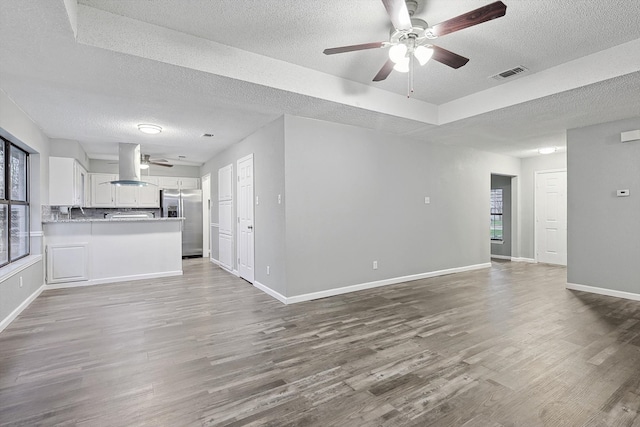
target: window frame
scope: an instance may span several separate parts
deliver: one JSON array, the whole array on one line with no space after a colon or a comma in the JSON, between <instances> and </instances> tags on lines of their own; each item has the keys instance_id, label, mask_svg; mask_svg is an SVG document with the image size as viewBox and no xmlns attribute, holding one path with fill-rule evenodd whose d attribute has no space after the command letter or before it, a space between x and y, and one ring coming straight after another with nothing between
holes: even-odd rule
<instances>
[{"instance_id":1,"label":"window frame","mask_svg":"<svg viewBox=\"0 0 640 427\"><path fill-rule=\"evenodd\" d=\"M0 142L4 147L4 198L0 198L0 205L7 205L7 261L0 264L0 268L7 266L17 261L30 256L30 231L31 227L30 220L30 173L30 161L29 152L23 149L6 138L0 136ZM19 206L26 206L26 253L12 260L11 219L12 206ZM24 181L26 189L24 201L16 200L12 200L11 187L11 150L18 150L25 155Z\"/></svg>"},{"instance_id":2,"label":"window frame","mask_svg":"<svg viewBox=\"0 0 640 427\"><path fill-rule=\"evenodd\" d=\"M504 206L503 205L504 201L503 196L503 188L491 188L490 201L490 238L492 243L502 243L504 240L504 231L501 224L500 233L501 237L497 237L496 233L497 229L494 224L494 221L500 218L500 222L502 223L503 211ZM500 206L498 207L493 206L494 204L494 194L498 193L500 194L499 201Z\"/></svg>"}]
</instances>

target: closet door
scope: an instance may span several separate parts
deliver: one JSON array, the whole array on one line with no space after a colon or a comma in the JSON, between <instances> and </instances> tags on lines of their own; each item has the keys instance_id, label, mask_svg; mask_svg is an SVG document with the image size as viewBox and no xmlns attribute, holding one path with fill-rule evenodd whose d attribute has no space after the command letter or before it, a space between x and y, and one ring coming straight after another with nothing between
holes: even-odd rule
<instances>
[{"instance_id":1,"label":"closet door","mask_svg":"<svg viewBox=\"0 0 640 427\"><path fill-rule=\"evenodd\" d=\"M218 170L218 210L219 232L218 236L219 248L219 262L221 266L231 271L235 268L233 259L234 249L234 235L233 190L233 165L231 164Z\"/></svg>"}]
</instances>

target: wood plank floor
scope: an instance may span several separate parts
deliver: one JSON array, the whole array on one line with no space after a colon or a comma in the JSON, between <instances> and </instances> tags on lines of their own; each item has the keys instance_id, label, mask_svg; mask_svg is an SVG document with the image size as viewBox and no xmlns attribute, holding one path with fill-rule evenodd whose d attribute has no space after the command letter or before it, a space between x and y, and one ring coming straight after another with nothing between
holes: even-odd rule
<instances>
[{"instance_id":1,"label":"wood plank floor","mask_svg":"<svg viewBox=\"0 0 640 427\"><path fill-rule=\"evenodd\" d=\"M185 276L45 292L0 335L0 426L527 426L640 426L640 302L565 290L566 270L560 267L495 261L489 269L429 279L286 306L202 259L185 260Z\"/></svg>"}]
</instances>

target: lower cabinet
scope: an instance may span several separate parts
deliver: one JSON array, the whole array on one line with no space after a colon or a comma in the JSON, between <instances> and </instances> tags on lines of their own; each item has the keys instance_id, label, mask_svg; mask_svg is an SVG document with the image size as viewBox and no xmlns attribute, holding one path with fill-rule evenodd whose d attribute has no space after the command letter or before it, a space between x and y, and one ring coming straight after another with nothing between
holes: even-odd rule
<instances>
[{"instance_id":1,"label":"lower cabinet","mask_svg":"<svg viewBox=\"0 0 640 427\"><path fill-rule=\"evenodd\" d=\"M81 243L48 245L46 249L47 275L47 283L51 284L64 282L89 281L89 245L86 241Z\"/></svg>"}]
</instances>

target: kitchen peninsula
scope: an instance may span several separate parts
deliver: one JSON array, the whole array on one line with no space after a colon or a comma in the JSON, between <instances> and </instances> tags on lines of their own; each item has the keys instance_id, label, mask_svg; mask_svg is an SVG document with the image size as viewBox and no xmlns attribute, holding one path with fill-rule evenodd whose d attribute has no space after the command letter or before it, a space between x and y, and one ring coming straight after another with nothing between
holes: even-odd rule
<instances>
[{"instance_id":1,"label":"kitchen peninsula","mask_svg":"<svg viewBox=\"0 0 640 427\"><path fill-rule=\"evenodd\" d=\"M181 230L183 218L81 218L77 219L52 219L43 221L46 257L46 281L48 288L69 287L182 275Z\"/></svg>"}]
</instances>

